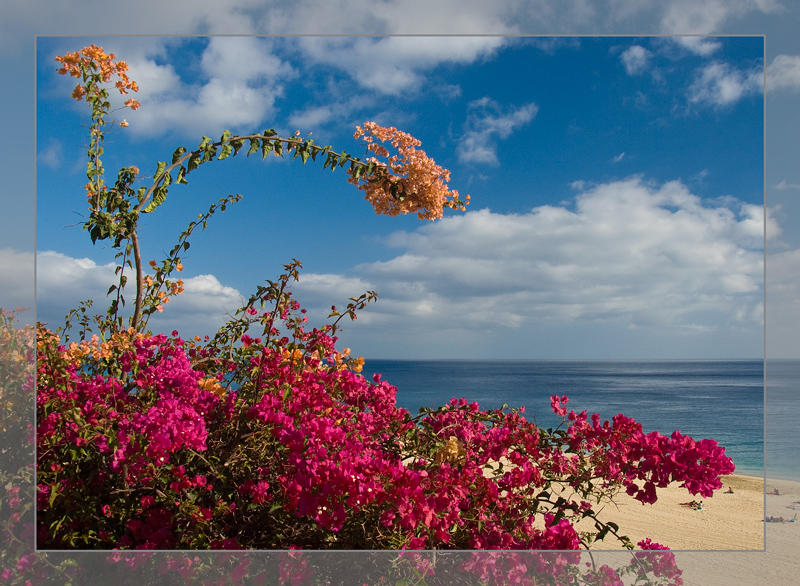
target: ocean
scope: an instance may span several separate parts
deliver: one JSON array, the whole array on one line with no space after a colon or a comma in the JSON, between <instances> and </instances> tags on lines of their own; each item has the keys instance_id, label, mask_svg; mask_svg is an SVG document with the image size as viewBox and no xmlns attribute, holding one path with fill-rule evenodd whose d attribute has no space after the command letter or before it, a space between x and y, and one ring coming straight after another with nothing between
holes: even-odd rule
<instances>
[{"instance_id":1,"label":"ocean","mask_svg":"<svg viewBox=\"0 0 800 586\"><path fill-rule=\"evenodd\" d=\"M367 359L362 374L369 378L379 372L385 381L397 387L397 404L415 415L421 407L439 407L454 397L477 402L484 409L525 406L527 418L544 427L555 427L561 420L551 412L549 397L555 394L569 396L568 408L600 414L603 421L621 413L640 421L645 432L656 431L668 435L677 430L696 439L708 438L717 440L736 465L738 473L759 476L766 476L800 481L800 399L796 390L800 374L800 361L771 361L767 363L765 392L765 362L758 360L722 361L587 361L385 360Z\"/></svg>"}]
</instances>

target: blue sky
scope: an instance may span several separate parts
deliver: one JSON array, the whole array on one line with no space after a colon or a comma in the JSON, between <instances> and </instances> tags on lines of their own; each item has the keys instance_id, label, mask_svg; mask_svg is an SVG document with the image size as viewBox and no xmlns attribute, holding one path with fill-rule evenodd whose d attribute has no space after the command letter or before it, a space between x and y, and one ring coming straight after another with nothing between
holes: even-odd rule
<instances>
[{"instance_id":1,"label":"blue sky","mask_svg":"<svg viewBox=\"0 0 800 586\"><path fill-rule=\"evenodd\" d=\"M186 262L196 287L168 307L181 329L202 328L210 303L232 305L265 278L274 278L288 257L299 257L307 267L297 296L318 310L371 284L382 299L342 333L346 343L367 356L654 357L759 357L764 349L756 291L729 292L723 302L708 291L752 287L754 244L714 230L651 231L652 247L663 252L645 280L624 237L637 219L619 212L608 225L618 249L560 220L531 225L533 209L576 212L578 200L596 201L611 188L641 202L666 197L665 186L681 186L707 210L728 208L735 217L726 226L747 226L740 206L760 202L743 177L751 160L724 168L720 135L748 131L742 113L756 104L750 46L694 37L676 41L619 35L764 35L766 39L766 201L772 222L766 249L766 356L774 358L800 358L800 169L797 165L800 85L799 6L784 0L644 0L638 3L452 0L371 1L254 3L250 0L142 2L9 0L0 27L0 64L15 90L5 93L1 127L14 139L3 142L0 229L0 305L35 307L34 258L39 251L38 315L53 321L76 300L106 289L110 251L89 245L78 225L83 168L81 115L48 72L49 94L38 83L49 66L35 37L73 37L60 46L69 51L88 42L112 43L127 60L145 67L151 108L142 108L115 150L110 143L106 167L135 162L146 167L179 144L195 145L205 121L213 134L239 123L246 127L309 128L320 142L347 146L352 125L372 116L419 135L427 152L453 171L453 185L473 198L469 211L427 226L412 218L380 218L337 176L302 168L291 186L304 197L285 198L290 164L222 163L218 179L207 169L184 192L172 192L173 211L150 219L152 257L168 246L193 213L232 189L231 174L245 200L192 242L197 257ZM273 35L246 60L203 75L203 39L180 52L161 35ZM504 137L493 134L487 144L500 163L459 160L458 141L469 133L468 118L506 115L527 104L536 104L536 115ZM463 249L463 223L489 208L496 233L467 239L473 250L516 252L512 240L541 262L499 267L505 281L455 251ZM245 76L244 86L282 86L284 93L230 111L202 106L201 86L220 74ZM744 252L733 265L721 253L721 271L665 271L667 259L681 259L676 242L699 252L709 245L689 238L699 233ZM58 167L58 192L75 188L46 211L65 210L51 234L36 221L36 184L54 176ZM276 36L343 35L473 35L468 39L416 37L404 50L378 39L301 38L291 47ZM526 50L540 75L524 70L481 86L477 73L497 72ZM47 104L64 117L53 137L35 131L39 105ZM191 264L211 256L226 237L238 254L226 254L222 266ZM345 216L311 228L297 219L320 209ZM574 92L594 70L612 72L595 91ZM477 291L454 273L453 264L474 281L506 289ZM727 91L715 93L689 90L697 78ZM466 107L485 96L500 104L499 111ZM165 140L160 148L145 131L158 123ZM500 36L546 35L510 46ZM271 216L251 212L270 195ZM576 34L617 38L570 41L562 37ZM507 157L524 140L527 159ZM291 218L291 227L278 234L276 218ZM424 121L427 112L448 115L431 125ZM708 211L682 214L709 223ZM685 149L677 138L696 127ZM522 189L508 188L524 174L528 178ZM573 68L567 76L559 64L569 61ZM453 95L446 85L459 85L462 94ZM337 243L319 250L317 240ZM518 234L541 236L533 243ZM249 188L256 175L266 181ZM434 258L441 249L453 258ZM640 249L640 262L653 259Z\"/></svg>"},{"instance_id":2,"label":"blue sky","mask_svg":"<svg viewBox=\"0 0 800 586\"><path fill-rule=\"evenodd\" d=\"M377 216L342 174L322 170L320 164L242 157L202 167L189 177L190 185L173 189L167 204L143 219L144 257L160 259L189 221L224 194L241 193L245 198L196 236L184 260L186 288L150 326L187 335L213 333L237 301L295 257L305 264L295 295L321 321L328 308L372 288L381 298L343 331L343 342L372 358L756 358L763 353L763 42L763 37L616 37L510 38L506 37L168 38L39 38L37 42L37 227L39 319L57 326L68 309L87 296L103 307L103 293L113 281L113 249L92 245L82 229L86 109L68 97L75 80L55 74L55 56L95 42L129 63L142 109L120 113L131 125L108 137L104 162L110 178L119 167L136 163L147 175L179 145L193 147L204 134L217 138L225 128L242 134L272 126L285 137L296 131L358 155L364 150L352 137L355 125L367 120L398 127L420 139L424 150L452 173L451 187L473 198L467 212L450 212L438 222ZM769 216L770 236L781 230Z\"/></svg>"}]
</instances>

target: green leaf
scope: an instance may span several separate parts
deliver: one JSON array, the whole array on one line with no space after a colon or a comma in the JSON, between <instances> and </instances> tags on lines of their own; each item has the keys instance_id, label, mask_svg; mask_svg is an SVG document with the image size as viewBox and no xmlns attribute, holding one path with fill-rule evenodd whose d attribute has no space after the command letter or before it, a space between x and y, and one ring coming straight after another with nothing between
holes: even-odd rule
<instances>
[{"instance_id":1,"label":"green leaf","mask_svg":"<svg viewBox=\"0 0 800 586\"><path fill-rule=\"evenodd\" d=\"M186 168L182 165L180 165L178 173L176 179L176 183L179 184L186 184L188 183L186 179L185 178Z\"/></svg>"},{"instance_id":2,"label":"green leaf","mask_svg":"<svg viewBox=\"0 0 800 586\"><path fill-rule=\"evenodd\" d=\"M200 163L200 156L194 153L189 159L187 165L187 169L186 174L192 171L198 167Z\"/></svg>"},{"instance_id":3,"label":"green leaf","mask_svg":"<svg viewBox=\"0 0 800 586\"><path fill-rule=\"evenodd\" d=\"M232 146L233 150L233 154L234 156L238 154L239 150L241 149L244 144L244 139L238 138L239 139L231 140L229 144Z\"/></svg>"},{"instance_id":4,"label":"green leaf","mask_svg":"<svg viewBox=\"0 0 800 586\"><path fill-rule=\"evenodd\" d=\"M153 193L153 200L144 208L143 212L148 213L152 212L155 208L162 204L165 200L168 192L166 188L160 185Z\"/></svg>"},{"instance_id":5,"label":"green leaf","mask_svg":"<svg viewBox=\"0 0 800 586\"><path fill-rule=\"evenodd\" d=\"M253 153L254 153L258 150L259 140L260 139L252 137L248 139L250 143L250 146L246 156L248 156Z\"/></svg>"},{"instance_id":6,"label":"green leaf","mask_svg":"<svg viewBox=\"0 0 800 586\"><path fill-rule=\"evenodd\" d=\"M206 146L201 162L207 162L212 160L216 156L217 150L213 143Z\"/></svg>"},{"instance_id":7,"label":"green leaf","mask_svg":"<svg viewBox=\"0 0 800 586\"><path fill-rule=\"evenodd\" d=\"M157 164L157 169L154 175L154 181L158 181L163 173L167 165L166 162L160 161Z\"/></svg>"},{"instance_id":8,"label":"green leaf","mask_svg":"<svg viewBox=\"0 0 800 586\"><path fill-rule=\"evenodd\" d=\"M183 155L186 151L186 148L181 146L177 148L173 155L172 160L172 164L175 164Z\"/></svg>"},{"instance_id":9,"label":"green leaf","mask_svg":"<svg viewBox=\"0 0 800 586\"><path fill-rule=\"evenodd\" d=\"M220 142L224 143L221 150L218 160L222 160L228 157L232 153L232 148L227 142L233 135L229 130L225 130L222 135Z\"/></svg>"},{"instance_id":10,"label":"green leaf","mask_svg":"<svg viewBox=\"0 0 800 586\"><path fill-rule=\"evenodd\" d=\"M265 139L262 139L261 144L262 160L266 158L267 154L273 151L273 146L271 142Z\"/></svg>"}]
</instances>

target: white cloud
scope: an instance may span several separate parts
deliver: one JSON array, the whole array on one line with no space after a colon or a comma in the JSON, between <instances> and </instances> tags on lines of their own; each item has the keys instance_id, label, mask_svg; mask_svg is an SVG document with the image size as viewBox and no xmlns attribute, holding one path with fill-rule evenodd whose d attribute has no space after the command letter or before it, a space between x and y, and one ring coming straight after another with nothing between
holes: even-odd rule
<instances>
[{"instance_id":1,"label":"white cloud","mask_svg":"<svg viewBox=\"0 0 800 586\"><path fill-rule=\"evenodd\" d=\"M275 111L275 101L283 92L281 81L296 76L296 71L271 53L271 41L253 37L211 37L199 61L201 77L196 83L188 84L181 79L171 65L159 65L151 55L164 49L161 44L154 44L148 53L128 59L130 78L136 79L141 89L135 97L143 105L139 110L124 113L130 125L127 131L142 135L152 135L175 129L190 134L218 132L220 128L248 131L253 130Z\"/></svg>"},{"instance_id":2,"label":"white cloud","mask_svg":"<svg viewBox=\"0 0 800 586\"><path fill-rule=\"evenodd\" d=\"M24 44L31 34L80 35L89 30L153 34L261 34L289 35L298 34L462 34L482 34L503 35L522 33L551 34L578 33L632 33L703 34L718 31L735 19L743 19L755 13L771 14L780 8L780 0L638 0L609 0L600 7L588 0L576 2L554 2L550 0L529 0L525 2L488 2L484 0L411 0L376 2L372 0L341 0L337 2L320 2L316 0L299 0L289 3L266 3L261 0L172 0L140 0L134 3L122 3L109 10L106 2L94 0L5 0L3 12L12 16L0 20L0 47Z\"/></svg>"},{"instance_id":3,"label":"white cloud","mask_svg":"<svg viewBox=\"0 0 800 586\"><path fill-rule=\"evenodd\" d=\"M625 50L621 55L620 58L628 75L637 75L645 71L648 65L649 60L652 54L643 47L639 45L633 45Z\"/></svg>"},{"instance_id":4,"label":"white cloud","mask_svg":"<svg viewBox=\"0 0 800 586\"><path fill-rule=\"evenodd\" d=\"M411 233L395 233L388 242L405 250L393 259L359 266L358 273L382 294L382 300L369 312L401 328L438 329L454 323L470 329L533 327L538 323L599 323L670 328L688 328L736 324L742 315L752 316L755 305L760 302L762 273L763 214L760 207L744 205L736 212L727 208L707 208L678 181L656 187L634 178L591 188L578 196L574 212L564 207L543 206L521 215L499 215L486 209L444 219ZM780 232L770 217L771 233Z\"/></svg>"},{"instance_id":5,"label":"white cloud","mask_svg":"<svg viewBox=\"0 0 800 586\"><path fill-rule=\"evenodd\" d=\"M688 90L688 101L692 104L705 104L717 107L730 105L747 96L759 94L763 91L763 85L764 79L762 70L752 70L746 72L734 69L728 64L715 61L704 67Z\"/></svg>"},{"instance_id":6,"label":"white cloud","mask_svg":"<svg viewBox=\"0 0 800 586\"><path fill-rule=\"evenodd\" d=\"M388 37L378 38L356 37L306 37L298 39L298 45L306 57L317 63L329 65L345 71L360 85L378 93L396 95L406 92L421 92L429 83L424 76L425 72L442 63L470 63L479 59L487 58L507 42L503 37Z\"/></svg>"},{"instance_id":7,"label":"white cloud","mask_svg":"<svg viewBox=\"0 0 800 586\"><path fill-rule=\"evenodd\" d=\"M95 308L100 308L96 313L105 313L105 296L110 286L118 281L114 273L115 265L111 263L99 265L89 258L74 259L56 251L40 251L36 256L36 282L37 320L45 323L53 330L64 325L63 319L70 309L77 307L79 302L93 298Z\"/></svg>"},{"instance_id":8,"label":"white cloud","mask_svg":"<svg viewBox=\"0 0 800 586\"><path fill-rule=\"evenodd\" d=\"M36 280L36 295L39 321L45 322L53 329L63 326L63 317L83 300L93 299L90 315L103 314L113 298L105 296L110 286L118 282L114 263L99 264L88 258L75 259L54 251L39 251L37 255ZM176 328L185 336L201 334L213 334L225 321L226 312L232 313L243 304L242 297L236 289L221 285L214 275L199 275L184 279L184 293L172 297L164 312L151 316L148 327L154 331L169 332ZM125 291L126 306L122 313L127 316L131 315L136 288L131 281Z\"/></svg>"},{"instance_id":9,"label":"white cloud","mask_svg":"<svg viewBox=\"0 0 800 586\"><path fill-rule=\"evenodd\" d=\"M794 189L800 189L800 184L792 183L788 183L785 179L775 186L775 188L779 190Z\"/></svg>"},{"instance_id":10,"label":"white cloud","mask_svg":"<svg viewBox=\"0 0 800 586\"><path fill-rule=\"evenodd\" d=\"M153 314L148 323L149 329L159 332L169 332L176 327L183 338L197 335L213 335L237 309L243 306L246 300L235 288L222 285L214 275L198 275L184 280L184 293L172 297L162 313Z\"/></svg>"},{"instance_id":11,"label":"white cloud","mask_svg":"<svg viewBox=\"0 0 800 586\"><path fill-rule=\"evenodd\" d=\"M507 139L514 130L529 123L537 115L538 107L534 102L515 107L504 109L496 102L487 96L469 103L467 119L464 126L465 132L457 148L458 157L461 162L484 163L494 165L499 164L496 153L497 139Z\"/></svg>"},{"instance_id":12,"label":"white cloud","mask_svg":"<svg viewBox=\"0 0 800 586\"><path fill-rule=\"evenodd\" d=\"M34 256L32 252L21 251L10 248L1 248L0 253L0 273L3 277L0 281L0 307L8 309L18 306L32 308L34 299Z\"/></svg>"},{"instance_id":13,"label":"white cloud","mask_svg":"<svg viewBox=\"0 0 800 586\"><path fill-rule=\"evenodd\" d=\"M46 147L41 150L37 153L37 162L52 169L58 169L63 161L63 145L59 140L51 138L48 142Z\"/></svg>"},{"instance_id":14,"label":"white cloud","mask_svg":"<svg viewBox=\"0 0 800 586\"><path fill-rule=\"evenodd\" d=\"M641 6L642 10L663 8L664 12L661 17L661 31L670 34L707 34L719 31L728 22L733 19L742 18L753 12L760 12L768 14L781 10L780 0L672 0L667 3L657 1Z\"/></svg>"},{"instance_id":15,"label":"white cloud","mask_svg":"<svg viewBox=\"0 0 800 586\"><path fill-rule=\"evenodd\" d=\"M323 324L332 304L344 306L348 299L371 289L379 292L379 302L367 306L353 325L346 320L342 343L370 356L455 356L468 352L497 356L528 342L537 330L556 337L565 345L590 333L610 339L617 335L671 337L676 356L683 356L693 339L698 347L735 332L747 337L759 331L762 299L764 216L762 207L725 200L725 206L710 207L678 181L658 185L633 177L623 181L591 185L575 182L579 193L572 204L537 207L524 214L498 214L485 209L443 219L410 232L395 232L385 242L399 251L389 260L361 264L342 274L300 273L300 281L292 286L301 305L308 308L311 325ZM38 295L41 317L57 328L66 312L83 298L94 297L97 310L106 307L105 292L114 281L113 264L100 265L88 259L74 259L47 250L38 254ZM183 337L213 333L243 301L238 291L222 284L211 274L185 279L185 293L174 297L162 314L155 314L148 325L156 332L178 330ZM585 341L564 347L568 356L593 356ZM767 236L772 239L781 233L776 221L767 215ZM630 348L620 341L617 352L635 352ZM516 357L533 356L524 350L514 350ZM551 351L537 342L546 356Z\"/></svg>"},{"instance_id":16,"label":"white cloud","mask_svg":"<svg viewBox=\"0 0 800 586\"><path fill-rule=\"evenodd\" d=\"M767 90L771 92L785 89L792 90L796 90L800 89L800 56L796 55L787 55L783 54L775 57L772 62L767 68L766 74L767 78Z\"/></svg>"},{"instance_id":17,"label":"white cloud","mask_svg":"<svg viewBox=\"0 0 800 586\"><path fill-rule=\"evenodd\" d=\"M709 38L696 36L678 36L671 39L673 42L692 53L703 57L707 57L714 53L722 46L721 42Z\"/></svg>"}]
</instances>

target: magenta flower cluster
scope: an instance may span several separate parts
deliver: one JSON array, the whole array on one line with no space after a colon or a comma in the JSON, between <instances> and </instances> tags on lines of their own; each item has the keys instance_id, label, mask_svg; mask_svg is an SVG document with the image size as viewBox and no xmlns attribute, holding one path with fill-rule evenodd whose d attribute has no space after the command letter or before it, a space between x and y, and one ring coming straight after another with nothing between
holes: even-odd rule
<instances>
[{"instance_id":1,"label":"magenta flower cluster","mask_svg":"<svg viewBox=\"0 0 800 586\"><path fill-rule=\"evenodd\" d=\"M271 312L243 311L246 321L266 324L263 339L239 334L240 344L227 348L185 341L176 336L130 334L92 354L60 345L58 338L40 327L38 372L37 533L39 548L224 549L374 549L573 550L591 545L592 537L578 532L575 526L581 519L594 516L590 500L624 489L646 504L655 500L655 487L679 480L692 493L706 495L720 486L719 475L731 472L734 466L717 442L643 432L640 424L619 414L611 422L566 410L567 397L551 397L551 409L562 417L567 429L543 430L524 417L524 409L486 411L462 398L414 417L395 405L396 388L374 374L371 381L358 373L361 363L342 361L329 327L306 331L300 306L281 287ZM556 496L558 486L571 488L582 497L572 501Z\"/></svg>"}]
</instances>

